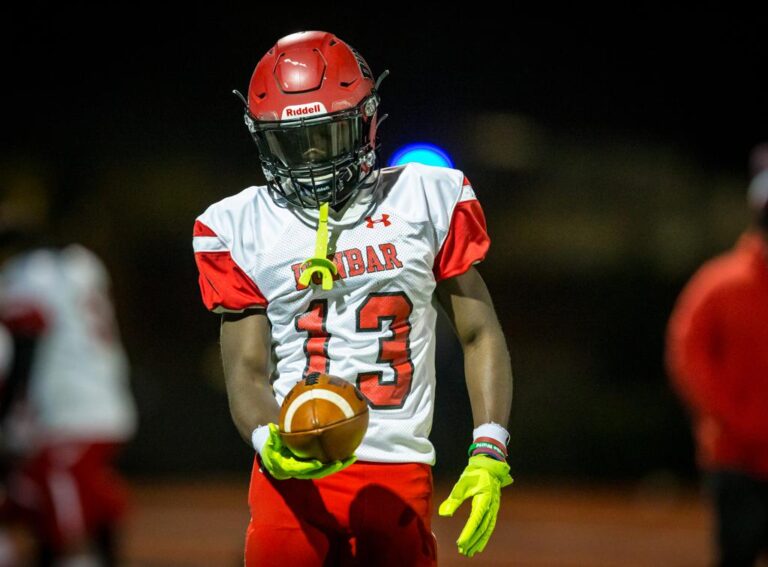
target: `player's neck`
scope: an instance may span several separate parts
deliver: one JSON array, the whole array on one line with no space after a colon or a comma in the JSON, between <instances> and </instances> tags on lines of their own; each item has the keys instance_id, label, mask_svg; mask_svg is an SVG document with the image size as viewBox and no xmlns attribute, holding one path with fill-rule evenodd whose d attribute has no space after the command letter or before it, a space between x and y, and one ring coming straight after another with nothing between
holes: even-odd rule
<instances>
[{"instance_id":1,"label":"player's neck","mask_svg":"<svg viewBox=\"0 0 768 567\"><path fill-rule=\"evenodd\" d=\"M338 214L352 199L353 201L360 192L360 191L367 190L373 186L377 186L380 178L380 170L374 170L371 174L367 175L362 181L358 188L354 191L342 201L330 207Z\"/></svg>"}]
</instances>

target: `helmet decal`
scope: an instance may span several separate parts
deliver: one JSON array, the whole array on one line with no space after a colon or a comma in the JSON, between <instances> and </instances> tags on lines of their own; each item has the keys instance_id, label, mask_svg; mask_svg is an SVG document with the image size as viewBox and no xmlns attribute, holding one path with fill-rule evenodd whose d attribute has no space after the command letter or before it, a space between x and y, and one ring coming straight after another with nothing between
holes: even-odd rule
<instances>
[{"instance_id":1,"label":"helmet decal","mask_svg":"<svg viewBox=\"0 0 768 567\"><path fill-rule=\"evenodd\" d=\"M282 112L281 119L282 120L311 116L327 114L327 110L323 104L324 103L317 101L319 102L312 102L299 105L293 105L285 107Z\"/></svg>"}]
</instances>

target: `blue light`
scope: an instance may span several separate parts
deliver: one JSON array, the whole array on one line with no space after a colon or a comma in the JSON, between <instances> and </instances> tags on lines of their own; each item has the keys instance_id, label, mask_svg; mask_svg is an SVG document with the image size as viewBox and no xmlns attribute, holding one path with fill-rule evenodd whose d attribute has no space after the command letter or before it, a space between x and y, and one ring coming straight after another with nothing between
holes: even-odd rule
<instances>
[{"instance_id":1,"label":"blue light","mask_svg":"<svg viewBox=\"0 0 768 567\"><path fill-rule=\"evenodd\" d=\"M398 150L389 161L389 166L396 166L411 162L415 162L429 165L452 168L454 167L453 162L446 152L440 148L432 144L424 143L409 144Z\"/></svg>"}]
</instances>

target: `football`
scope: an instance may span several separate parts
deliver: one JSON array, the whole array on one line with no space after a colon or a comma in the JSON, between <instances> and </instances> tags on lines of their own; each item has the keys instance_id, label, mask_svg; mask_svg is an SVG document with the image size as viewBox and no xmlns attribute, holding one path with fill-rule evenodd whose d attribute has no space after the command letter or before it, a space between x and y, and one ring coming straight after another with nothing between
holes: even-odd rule
<instances>
[{"instance_id":1,"label":"football","mask_svg":"<svg viewBox=\"0 0 768 567\"><path fill-rule=\"evenodd\" d=\"M352 455L362 440L367 429L369 420L368 405L363 395L353 384L338 377L320 373L313 373L296 384L284 399L281 408L279 423L281 437L285 445L298 457L317 459L325 463L345 459Z\"/></svg>"}]
</instances>

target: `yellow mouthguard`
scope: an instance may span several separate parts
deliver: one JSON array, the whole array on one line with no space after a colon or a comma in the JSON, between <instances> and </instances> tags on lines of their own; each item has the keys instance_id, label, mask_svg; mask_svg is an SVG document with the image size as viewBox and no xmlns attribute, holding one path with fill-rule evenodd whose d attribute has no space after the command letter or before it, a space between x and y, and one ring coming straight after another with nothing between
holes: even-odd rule
<instances>
[{"instance_id":1,"label":"yellow mouthguard","mask_svg":"<svg viewBox=\"0 0 768 567\"><path fill-rule=\"evenodd\" d=\"M308 286L314 273L316 272L320 273L323 290L330 290L333 285L333 278L337 273L337 267L335 263L327 258L328 240L328 228L327 224L329 203L325 202L320 205L315 252L315 256L305 261L301 266L302 272L298 282L304 286Z\"/></svg>"}]
</instances>

